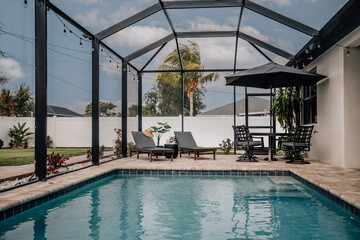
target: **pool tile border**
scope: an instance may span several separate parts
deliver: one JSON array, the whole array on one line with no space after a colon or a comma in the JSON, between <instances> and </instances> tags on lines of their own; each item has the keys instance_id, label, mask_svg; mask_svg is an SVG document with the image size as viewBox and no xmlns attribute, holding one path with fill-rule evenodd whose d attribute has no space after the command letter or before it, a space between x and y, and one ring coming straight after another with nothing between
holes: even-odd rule
<instances>
[{"instance_id":1,"label":"pool tile border","mask_svg":"<svg viewBox=\"0 0 360 240\"><path fill-rule=\"evenodd\" d=\"M108 172L65 188L46 195L42 197L28 201L18 205L11 207L0 212L0 221L25 211L36 206L38 206L46 202L59 197L76 190L84 186L114 175L128 175L126 174L143 175L182 175L221 176L290 176L317 192L334 202L356 216L360 217L360 209L345 201L331 193L290 171L284 170L169 170L147 169L116 169Z\"/></svg>"}]
</instances>

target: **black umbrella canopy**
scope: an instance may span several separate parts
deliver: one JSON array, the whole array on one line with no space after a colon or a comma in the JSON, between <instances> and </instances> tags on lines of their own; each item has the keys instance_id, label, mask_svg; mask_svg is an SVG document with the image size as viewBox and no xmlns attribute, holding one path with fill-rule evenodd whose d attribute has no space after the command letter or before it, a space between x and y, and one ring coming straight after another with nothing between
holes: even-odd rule
<instances>
[{"instance_id":1,"label":"black umbrella canopy","mask_svg":"<svg viewBox=\"0 0 360 240\"><path fill-rule=\"evenodd\" d=\"M263 65L250 69L237 73L231 75L225 76L226 80L226 85L241 86L261 88L267 89L272 88L276 88L296 86L302 86L313 85L322 79L326 77L322 75L305 71L298 69L290 67L280 65L273 63L270 63Z\"/></svg>"}]
</instances>

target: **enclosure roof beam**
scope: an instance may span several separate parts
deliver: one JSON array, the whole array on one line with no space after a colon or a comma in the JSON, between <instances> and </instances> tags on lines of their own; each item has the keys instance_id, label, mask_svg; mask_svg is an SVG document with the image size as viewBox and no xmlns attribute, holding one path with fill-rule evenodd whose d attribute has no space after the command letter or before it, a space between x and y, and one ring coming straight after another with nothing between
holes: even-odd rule
<instances>
[{"instance_id":1,"label":"enclosure roof beam","mask_svg":"<svg viewBox=\"0 0 360 240\"><path fill-rule=\"evenodd\" d=\"M268 61L273 62L271 58L270 58L262 51L254 44L250 42L248 43L253 46L259 53L265 57Z\"/></svg>"},{"instance_id":2,"label":"enclosure roof beam","mask_svg":"<svg viewBox=\"0 0 360 240\"><path fill-rule=\"evenodd\" d=\"M180 38L202 38L219 37L235 37L237 33L236 31L204 31L202 32L177 32L177 37Z\"/></svg>"},{"instance_id":3,"label":"enclosure roof beam","mask_svg":"<svg viewBox=\"0 0 360 240\"><path fill-rule=\"evenodd\" d=\"M285 58L290 60L291 59L294 57L293 55L283 50L273 46L267 43L253 37L241 32L240 31L238 37L240 38L256 45L272 52Z\"/></svg>"},{"instance_id":4,"label":"enclosure roof beam","mask_svg":"<svg viewBox=\"0 0 360 240\"><path fill-rule=\"evenodd\" d=\"M181 70L182 69L174 70L162 70L156 69L158 70L144 70L143 73L161 73L178 72L185 72L183 73L190 72L232 72L235 70L233 69L199 69L185 70L187 69ZM248 69L234 69L237 71L243 71Z\"/></svg>"},{"instance_id":5,"label":"enclosure roof beam","mask_svg":"<svg viewBox=\"0 0 360 240\"><path fill-rule=\"evenodd\" d=\"M240 12L238 22L236 34L235 53L234 51L234 74L235 72L235 71L237 63L237 56L238 42L238 38L239 40L238 36L243 14L244 6L242 6L240 10ZM242 5L244 5L245 0L242 0Z\"/></svg>"},{"instance_id":6,"label":"enclosure roof beam","mask_svg":"<svg viewBox=\"0 0 360 240\"><path fill-rule=\"evenodd\" d=\"M220 37L235 37L237 36L242 39L272 52L283 57L288 59L292 59L293 55L272 45L239 31L240 32L234 31L207 31L205 32L176 32L177 38L197 38ZM170 41L175 38L174 33L167 36L153 43L152 43L145 47L125 57L126 61L130 61Z\"/></svg>"},{"instance_id":7,"label":"enclosure roof beam","mask_svg":"<svg viewBox=\"0 0 360 240\"><path fill-rule=\"evenodd\" d=\"M121 56L116 52L104 43L105 42L100 41L100 43L102 46L103 47L108 51L110 52L121 60L124 61L124 58ZM139 71L135 66L128 62L127 64L137 71Z\"/></svg>"},{"instance_id":8,"label":"enclosure roof beam","mask_svg":"<svg viewBox=\"0 0 360 240\"><path fill-rule=\"evenodd\" d=\"M174 39L174 34L171 34L157 41L152 43L137 51L125 57L125 60L128 62L150 51Z\"/></svg>"},{"instance_id":9,"label":"enclosure roof beam","mask_svg":"<svg viewBox=\"0 0 360 240\"><path fill-rule=\"evenodd\" d=\"M242 5L242 0L196 0L194 1L163 1L163 7L166 9L179 9L198 8L211 8L232 7L241 7Z\"/></svg>"},{"instance_id":10,"label":"enclosure roof beam","mask_svg":"<svg viewBox=\"0 0 360 240\"><path fill-rule=\"evenodd\" d=\"M156 52L148 61L142 68L141 70L140 68L140 72L144 72L143 71L158 54L163 48L167 43L164 43Z\"/></svg>"},{"instance_id":11,"label":"enclosure roof beam","mask_svg":"<svg viewBox=\"0 0 360 240\"><path fill-rule=\"evenodd\" d=\"M276 12L255 3L249 0L245 0L245 6L246 8L264 16L271 19L276 21L289 27L304 33L311 36L317 36L319 33L319 31L306 25L292 19Z\"/></svg>"},{"instance_id":12,"label":"enclosure roof beam","mask_svg":"<svg viewBox=\"0 0 360 240\"><path fill-rule=\"evenodd\" d=\"M183 66L181 54L179 45L176 31L175 30L174 26L168 14L166 9L165 9L162 1L160 0L159 0L159 4L160 4L163 11L170 26L175 38L175 41L177 49L181 70L183 70Z\"/></svg>"},{"instance_id":13,"label":"enclosure roof beam","mask_svg":"<svg viewBox=\"0 0 360 240\"><path fill-rule=\"evenodd\" d=\"M57 7L49 1L47 1L47 6L52 10L58 15L60 16L65 20L78 29L85 34L91 39L95 36L94 35L86 29L73 19Z\"/></svg>"},{"instance_id":14,"label":"enclosure roof beam","mask_svg":"<svg viewBox=\"0 0 360 240\"><path fill-rule=\"evenodd\" d=\"M130 17L106 29L96 34L96 37L101 40L108 37L125 28L132 25L141 20L161 10L161 4L157 3L142 11L133 15Z\"/></svg>"}]
</instances>

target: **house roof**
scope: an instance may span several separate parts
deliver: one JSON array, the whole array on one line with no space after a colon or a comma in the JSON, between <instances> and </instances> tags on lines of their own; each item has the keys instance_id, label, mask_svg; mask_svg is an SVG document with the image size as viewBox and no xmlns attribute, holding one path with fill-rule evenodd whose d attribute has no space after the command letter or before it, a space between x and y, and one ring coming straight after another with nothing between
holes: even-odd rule
<instances>
[{"instance_id":1,"label":"house roof","mask_svg":"<svg viewBox=\"0 0 360 240\"><path fill-rule=\"evenodd\" d=\"M249 113L260 112L264 112L264 109L269 110L270 105L268 100L262 98L254 97L249 97ZM233 115L234 113L234 105L233 103L229 103L220 107L215 108L200 114L201 115ZM245 113L245 99L242 99L236 102L236 115L240 114Z\"/></svg>"},{"instance_id":2,"label":"house roof","mask_svg":"<svg viewBox=\"0 0 360 240\"><path fill-rule=\"evenodd\" d=\"M66 117L82 117L82 115L80 114L63 107L54 106L52 105L48 105L47 108L47 115L49 116Z\"/></svg>"}]
</instances>

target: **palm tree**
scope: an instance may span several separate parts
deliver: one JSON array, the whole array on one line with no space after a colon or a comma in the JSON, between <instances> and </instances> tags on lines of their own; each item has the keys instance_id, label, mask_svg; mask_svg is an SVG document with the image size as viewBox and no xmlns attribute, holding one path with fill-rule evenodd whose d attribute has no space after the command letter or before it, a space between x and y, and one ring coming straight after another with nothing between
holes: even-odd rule
<instances>
[{"instance_id":1,"label":"palm tree","mask_svg":"<svg viewBox=\"0 0 360 240\"><path fill-rule=\"evenodd\" d=\"M21 83L17 89L16 89L14 97L14 112L15 116L22 117L26 117L30 116L30 112L34 112L35 109L32 94L30 88L30 87L23 83Z\"/></svg>"},{"instance_id":2,"label":"palm tree","mask_svg":"<svg viewBox=\"0 0 360 240\"><path fill-rule=\"evenodd\" d=\"M195 89L206 82L213 81L219 79L219 73L215 72L205 75L201 72L190 72L185 74L184 75L184 84L185 90L190 101L190 106L189 115L193 117L193 101ZM187 70L202 70L201 60L199 47L197 43L190 40L188 45L180 44L180 53L182 60L183 68ZM166 56L162 65L157 70L177 70L181 69L179 56L178 55L177 49L176 49ZM163 73L158 73L157 78L158 81L163 81L167 82L171 84L175 87L181 87L182 81L181 77L181 73L177 72L161 72Z\"/></svg>"}]
</instances>

